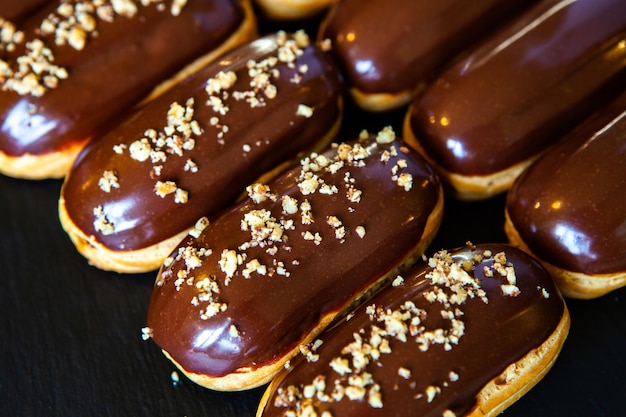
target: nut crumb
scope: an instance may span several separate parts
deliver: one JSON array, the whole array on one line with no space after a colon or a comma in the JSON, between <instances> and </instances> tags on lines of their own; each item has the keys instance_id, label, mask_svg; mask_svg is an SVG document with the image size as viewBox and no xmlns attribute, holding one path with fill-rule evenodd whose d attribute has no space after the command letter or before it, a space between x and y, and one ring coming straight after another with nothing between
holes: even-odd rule
<instances>
[{"instance_id":1,"label":"nut crumb","mask_svg":"<svg viewBox=\"0 0 626 417\"><path fill-rule=\"evenodd\" d=\"M98 182L98 185L103 192L110 193L113 188L119 188L119 184L117 174L114 170L105 170L102 175Z\"/></svg>"},{"instance_id":2,"label":"nut crumb","mask_svg":"<svg viewBox=\"0 0 626 417\"><path fill-rule=\"evenodd\" d=\"M109 235L115 233L115 227L113 223L108 219L103 210L102 206L98 206L92 210L95 217L93 225L96 232L100 232L104 235Z\"/></svg>"},{"instance_id":3,"label":"nut crumb","mask_svg":"<svg viewBox=\"0 0 626 417\"><path fill-rule=\"evenodd\" d=\"M312 117L313 113L313 108L310 107L303 104L299 104L297 110L296 114L299 116L304 116L302 117L308 118Z\"/></svg>"},{"instance_id":4,"label":"nut crumb","mask_svg":"<svg viewBox=\"0 0 626 417\"><path fill-rule=\"evenodd\" d=\"M152 336L153 334L153 330L149 327L146 326L141 329L142 335L142 340L147 341L145 340L149 340Z\"/></svg>"}]
</instances>

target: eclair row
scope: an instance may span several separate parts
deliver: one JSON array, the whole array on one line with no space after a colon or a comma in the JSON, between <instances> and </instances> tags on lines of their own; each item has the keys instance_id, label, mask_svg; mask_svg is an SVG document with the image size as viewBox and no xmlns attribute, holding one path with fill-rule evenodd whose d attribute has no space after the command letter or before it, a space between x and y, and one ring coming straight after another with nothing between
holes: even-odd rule
<instances>
[{"instance_id":1,"label":"eclair row","mask_svg":"<svg viewBox=\"0 0 626 417\"><path fill-rule=\"evenodd\" d=\"M331 53L346 81L346 91L365 110L382 111L410 104L404 136L426 155L455 195L468 199L484 198L509 188L514 178L534 159L583 118L607 103L624 85L623 46L625 28L623 3L615 0L504 2L483 0L470 10L457 0L436 3L403 0L362 2L347 0L335 4L316 1L309 6L325 12L317 37L332 44ZM63 177L77 152L93 137L128 116L128 110L153 87L194 58L210 51L204 62L253 37L254 17L247 1L218 1L198 14L192 2L158 0L145 6L133 0L61 1L14 24L4 16L1 45L3 68L0 114L5 120L0 139L0 171L8 175L30 178ZM306 2L267 1L267 6L254 3L261 9L268 7L307 7ZM162 35L176 32L177 37Z\"/></svg>"},{"instance_id":2,"label":"eclair row","mask_svg":"<svg viewBox=\"0 0 626 417\"><path fill-rule=\"evenodd\" d=\"M271 382L257 415L301 416L398 415L479 416L499 413L534 385L553 365L569 329L569 315L560 294L590 298L624 285L625 214L620 201L626 178L622 168L624 97L611 101L623 90L626 12L621 1L482 2L470 11L459 2L338 2L329 9L315 41L303 33L277 33L251 41L254 23L248 2L210 2L216 19L200 18L194 2L61 2L35 15L2 24L0 172L32 178L65 176L59 203L60 221L79 251L95 266L125 273L159 269L144 331L191 381L216 390L242 390ZM542 262L508 245L486 245L442 252L418 264L442 222L443 184L452 196L475 200L508 190L506 231L512 241ZM379 112L408 104L402 140L390 127L355 138L337 137L342 117L344 91L362 108ZM145 97L153 88L202 54L209 54ZM172 36L152 37L154 33L188 33L189 42ZM127 30L136 34L137 42L120 41ZM194 33L192 27L206 28L211 35ZM573 130L583 118L594 114L583 126Z\"/></svg>"},{"instance_id":3,"label":"eclair row","mask_svg":"<svg viewBox=\"0 0 626 417\"><path fill-rule=\"evenodd\" d=\"M391 141L383 130L374 138L364 135L358 142L339 142L332 151L303 158L300 165L271 183L250 185L247 198L190 235L168 256L157 278L144 331L185 374L199 384L216 389L246 389L272 381L256 414L285 416L408 415L496 415L531 388L553 366L570 327L567 309L547 270L532 257L508 245L488 245L443 252L407 271L416 258L386 268L381 277L365 258L352 263L351 253L370 255L372 251L350 246L350 230L363 241L370 236L371 226L344 220L358 214L368 195L363 191L343 215L315 215L314 206L335 212L343 207L334 198L322 203L335 189L327 176L341 171L352 158L356 144L376 143L376 150ZM404 158L419 156L404 143L400 144L402 160L389 164L388 156L374 157L375 164L392 165L392 179L396 186L407 183L398 172L411 166ZM334 232L334 239L331 257L323 248L313 266L315 273L306 278L308 259L318 256L300 250L299 244L327 245ZM608 132L619 132L620 115L602 115L592 134L594 138ZM530 31L568 5L562 4L545 11L516 33ZM376 154L364 152L362 164L348 165L366 170L364 185L378 180L369 158ZM379 191L376 205L382 219L395 200ZM615 94L607 94L578 115L601 111ZM375 253L376 263L384 260L385 233L378 231ZM366 286L342 292L347 277L371 280ZM343 187L359 183L352 172L344 176ZM419 232L413 241L420 246L431 239ZM594 95L606 87L596 85L582 93ZM337 272L326 287L327 268ZM418 218L431 217L438 211L432 207ZM300 198L282 190L288 183ZM622 175L618 173L613 182L619 189ZM335 301L342 306L326 314ZM415 189L415 177L412 173L409 190ZM298 288L286 292L284 285ZM606 110L611 114L619 104ZM310 194L304 205L299 201Z\"/></svg>"},{"instance_id":4,"label":"eclair row","mask_svg":"<svg viewBox=\"0 0 626 417\"><path fill-rule=\"evenodd\" d=\"M372 35L372 16L394 23L391 28L413 27L398 21L418 14L397 13L409 6L400 4L390 9L374 1L356 11L349 0L331 8L310 51L285 66L250 77L269 78L282 71L290 75L278 76L262 94L263 85L229 85L228 77L219 75L232 60L243 74L247 59L257 62L265 60L254 53L267 39L248 44L234 55L196 72L156 104L144 106L85 148L65 182L60 201L61 222L80 251L97 267L124 272L156 270L173 247L202 216L210 217L235 199L249 183L295 156L298 152L322 147L333 138L341 119L342 93L361 85L363 91L375 92L377 87L360 84L371 78L355 69L358 62L371 62L372 74L388 74L391 79L377 85L391 87L396 81L406 86L416 84L385 65L416 69L409 63L392 60L389 37ZM402 136L431 163L451 196L466 199L486 198L509 189L522 172L587 116L600 111L620 92L626 81L624 62L626 27L622 3L610 0L590 3L586 0L571 2L544 0L507 14L492 5L458 30L475 32L475 25L490 16L498 16L502 22L495 31L472 38L473 46L431 83L425 73L416 78L427 85L408 107ZM606 235L601 228L609 229L625 219L623 211L617 210L612 221L567 236L579 236L562 255L578 259L562 267L570 274L602 275L609 288L621 287L625 266L614 261L615 253L626 250L626 244L619 233L603 251L585 252ZM620 172L607 186L597 187L608 195L618 193L624 177ZM441 47L448 38L442 32L425 51ZM225 84L217 93L202 92L204 84ZM298 106L296 111L283 109L281 96ZM605 267L592 269L582 261L586 256ZM171 136L165 131L185 128L197 130ZM215 104L201 105L208 100L223 102L229 113ZM431 54L414 48L414 59ZM383 54L377 59L364 59L376 50ZM509 206L527 204L511 196ZM274 87L286 90L270 99ZM452 6L437 12L449 17ZM558 248L545 238L542 247ZM444 60L428 68L434 74ZM214 169L199 169L198 164L210 164ZM582 296L579 291L568 291L565 285L566 294ZM253 146L263 139L271 146ZM529 226L526 220L518 220L519 227ZM533 253L543 259L543 248ZM263 106L252 104L262 96ZM178 121L172 114L176 112L183 114ZM274 126L290 126L279 132ZM210 136L213 146L202 140ZM619 157L618 148L610 156ZM181 141L176 146L165 142Z\"/></svg>"}]
</instances>

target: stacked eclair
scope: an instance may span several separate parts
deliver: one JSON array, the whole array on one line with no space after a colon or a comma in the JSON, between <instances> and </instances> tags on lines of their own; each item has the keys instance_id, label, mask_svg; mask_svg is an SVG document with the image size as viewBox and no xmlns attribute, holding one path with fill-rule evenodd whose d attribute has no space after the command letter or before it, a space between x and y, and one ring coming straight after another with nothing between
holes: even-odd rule
<instances>
[{"instance_id":1,"label":"stacked eclair","mask_svg":"<svg viewBox=\"0 0 626 417\"><path fill-rule=\"evenodd\" d=\"M120 272L158 271L144 331L193 382L216 390L241 390L271 383L257 414L286 416L409 415L496 415L536 384L556 360L569 328L569 314L561 296L594 298L626 284L625 210L619 199L625 187L623 132L625 72L626 10L619 0L506 2L482 1L470 10L455 0L434 4L421 1L255 2L266 15L279 20L325 14L315 43L302 33L281 32L251 41L255 24L248 1L210 2L218 9L206 36L183 30L196 43L172 39L181 55L155 70L154 57L167 55L147 48L146 56L118 53L121 69L149 67L154 73L122 78L112 65L110 82L86 87L79 75L111 61L98 51L119 49L121 32L142 32L132 19L139 14L170 31L195 26L182 18L201 2L101 2L84 13L83 2L51 2L45 12L28 15L28 3L2 20L0 114L0 173L28 178L65 177L59 203L60 221L79 251L95 266ZM505 228L510 241L535 257L505 245L472 246L436 255L418 264L442 222L443 184L449 198L480 199L508 191ZM401 140L389 127L354 138L338 136L344 95L366 111L384 112L408 105ZM489 367L482 351L486 317L498 326ZM31 60L26 73L16 65L24 56ZM126 28L108 30L109 20ZM202 59L170 78L200 55Z\"/></svg>"}]
</instances>

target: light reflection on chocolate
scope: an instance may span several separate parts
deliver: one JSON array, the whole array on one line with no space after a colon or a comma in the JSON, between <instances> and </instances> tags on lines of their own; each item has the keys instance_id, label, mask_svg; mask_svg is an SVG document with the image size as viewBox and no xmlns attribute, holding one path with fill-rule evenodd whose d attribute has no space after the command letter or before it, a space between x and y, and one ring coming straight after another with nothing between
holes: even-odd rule
<instances>
[{"instance_id":1,"label":"light reflection on chocolate","mask_svg":"<svg viewBox=\"0 0 626 417\"><path fill-rule=\"evenodd\" d=\"M483 176L494 174L536 157L584 118L608 102L626 87L626 50L623 46L626 38L626 3L619 0L583 0L579 1L545 0L472 49L467 50L463 57L447 70L416 99L409 114L412 131L423 149L436 164L448 172L468 176Z\"/></svg>"},{"instance_id":2,"label":"light reflection on chocolate","mask_svg":"<svg viewBox=\"0 0 626 417\"><path fill-rule=\"evenodd\" d=\"M600 111L563 139L552 149L527 169L508 193L506 210L512 224L528 248L540 258L557 267L570 271L588 274L608 274L626 271L626 176L626 94L622 93L613 103Z\"/></svg>"},{"instance_id":3,"label":"light reflection on chocolate","mask_svg":"<svg viewBox=\"0 0 626 417\"><path fill-rule=\"evenodd\" d=\"M377 0L373 1L343 0L331 9L327 22L323 25L320 38L332 40L334 53L346 76L347 84L365 93L397 93L416 89L419 84L430 80L451 59L486 33L532 3L528 1L507 1L481 0L472 2L472 8L457 0L428 1L412 0Z\"/></svg>"}]
</instances>

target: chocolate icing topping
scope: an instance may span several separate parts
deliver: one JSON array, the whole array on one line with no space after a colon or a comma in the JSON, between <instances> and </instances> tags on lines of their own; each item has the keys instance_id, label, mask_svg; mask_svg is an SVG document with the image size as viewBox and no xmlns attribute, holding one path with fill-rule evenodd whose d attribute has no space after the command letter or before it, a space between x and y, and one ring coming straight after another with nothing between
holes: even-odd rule
<instances>
[{"instance_id":1,"label":"chocolate icing topping","mask_svg":"<svg viewBox=\"0 0 626 417\"><path fill-rule=\"evenodd\" d=\"M245 187L267 171L302 151L311 149L333 126L340 118L341 81L332 60L318 47L313 45L298 47L295 39L283 33L265 37L241 47L193 75L135 113L127 120L84 149L67 178L62 192L69 217L81 230L112 250L123 251L147 247L160 242L191 227L202 216L213 216L227 204L232 202L244 191ZM146 136L147 129L166 133L173 107L186 114L185 119L170 137L178 136L181 143L170 144L170 139L153 139ZM105 230L95 220L94 211L98 208L112 230ZM183 127L193 125L192 119L197 122L196 131L187 132L190 136L182 142ZM209 94L206 90L208 80L214 84L214 91ZM111 183L106 183L106 173L113 177ZM183 193L186 200L181 202L178 189ZM191 97L193 102L192 106L186 105Z\"/></svg>"},{"instance_id":2,"label":"chocolate icing topping","mask_svg":"<svg viewBox=\"0 0 626 417\"><path fill-rule=\"evenodd\" d=\"M398 93L414 89L421 83L429 80L453 57L489 30L500 24L515 13L532 3L528 1L507 1L481 0L472 2L472 7L467 7L466 2L455 0L444 0L435 2L408 0L342 0L332 9L319 37L330 39L333 43L333 50L346 75L348 84L366 93Z\"/></svg>"},{"instance_id":3,"label":"chocolate icing topping","mask_svg":"<svg viewBox=\"0 0 626 417\"><path fill-rule=\"evenodd\" d=\"M360 147L356 141L341 145L325 153L323 158L304 159L302 167L293 169L269 184L268 198L261 202L258 193L230 209L209 224L198 238L189 238L182 242L159 273L150 302L147 322L155 342L187 371L216 377L272 364L285 358L318 325L321 318L334 315L403 260L415 248L424 232L427 220L440 201L440 185L431 168L415 153L398 140L391 143L377 143L369 139ZM258 220L263 215L269 216L260 226Z\"/></svg>"},{"instance_id":4,"label":"chocolate icing topping","mask_svg":"<svg viewBox=\"0 0 626 417\"><path fill-rule=\"evenodd\" d=\"M409 115L412 130L427 154L440 166L450 172L465 175L487 175L499 172L536 156L557 140L583 118L608 102L626 87L626 3L620 0L583 0L577 1L549 0L540 3L480 44L439 77L415 102Z\"/></svg>"},{"instance_id":5,"label":"chocolate icing topping","mask_svg":"<svg viewBox=\"0 0 626 417\"><path fill-rule=\"evenodd\" d=\"M622 93L611 105L599 112L570 134L530 167L515 183L507 197L507 210L509 217L520 236L534 254L553 265L571 271L592 274L607 274L626 271L626 176L626 94Z\"/></svg>"},{"instance_id":6,"label":"chocolate icing topping","mask_svg":"<svg viewBox=\"0 0 626 417\"><path fill-rule=\"evenodd\" d=\"M320 344L308 361L300 359L288 372L281 372L271 386L270 396L261 416L282 416L298 404L301 412L309 405L321 415L323 410L329 410L332 416L463 416L475 406L477 394L487 382L497 377L511 364L542 344L555 330L566 310L563 301L549 276L539 263L524 253L510 246L489 244L449 252L455 264L460 266L452 278L443 265L452 263L443 256L435 264L435 258L417 265L404 275L404 281L396 286L390 286L362 305L351 318L319 336ZM511 265L515 276L515 284L499 273L496 262L505 268ZM339 385L344 387L342 399L338 401ZM464 276L467 265L476 265ZM441 274L433 275L434 264Z\"/></svg>"},{"instance_id":7,"label":"chocolate icing topping","mask_svg":"<svg viewBox=\"0 0 626 417\"><path fill-rule=\"evenodd\" d=\"M40 39L53 55L53 64L66 70L67 78L59 77L57 88L50 88L41 96L5 91L6 83L0 91L0 151L13 156L28 154L38 155L61 151L73 144L81 143L120 118L129 108L150 92L156 84L166 79L197 57L211 51L221 44L243 23L244 11L239 1L229 0L198 1L190 0L177 17L170 12L171 1L163 2L164 10L155 5L139 6L135 15L114 14L112 23L92 13L95 30L87 33L85 46L79 50L68 44L56 46L55 34L40 36L42 22L52 13L59 19L57 11L58 3L52 3L19 26L25 36L24 42L18 44L13 52L0 51L0 57L16 68L16 58L24 55L27 44L34 39Z\"/></svg>"},{"instance_id":8,"label":"chocolate icing topping","mask_svg":"<svg viewBox=\"0 0 626 417\"><path fill-rule=\"evenodd\" d=\"M13 22L18 21L26 17L31 12L47 3L56 3L58 0L3 0L2 5L2 9L0 12L0 18L6 19Z\"/></svg>"}]
</instances>

